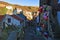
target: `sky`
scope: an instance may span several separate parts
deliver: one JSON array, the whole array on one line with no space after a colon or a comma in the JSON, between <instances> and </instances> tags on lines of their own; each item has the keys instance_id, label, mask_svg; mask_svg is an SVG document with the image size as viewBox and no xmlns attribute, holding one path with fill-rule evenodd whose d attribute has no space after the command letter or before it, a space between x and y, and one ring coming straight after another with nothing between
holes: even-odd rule
<instances>
[{"instance_id":1,"label":"sky","mask_svg":"<svg viewBox=\"0 0 60 40\"><path fill-rule=\"evenodd\" d=\"M16 4L26 6L39 6L39 0L0 0L0 1L4 1L12 4ZM58 3L60 3L60 0L58 0Z\"/></svg>"},{"instance_id":2,"label":"sky","mask_svg":"<svg viewBox=\"0 0 60 40\"><path fill-rule=\"evenodd\" d=\"M0 0L0 1L4 1L12 4L16 4L26 6L39 6L39 0Z\"/></svg>"}]
</instances>

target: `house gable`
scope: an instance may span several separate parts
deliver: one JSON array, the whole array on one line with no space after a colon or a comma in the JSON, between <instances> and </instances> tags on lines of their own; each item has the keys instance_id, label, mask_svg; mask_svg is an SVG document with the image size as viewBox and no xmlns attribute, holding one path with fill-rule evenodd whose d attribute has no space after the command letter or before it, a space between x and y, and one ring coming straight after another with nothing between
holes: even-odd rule
<instances>
[{"instance_id":1,"label":"house gable","mask_svg":"<svg viewBox=\"0 0 60 40\"><path fill-rule=\"evenodd\" d=\"M12 25L12 24L15 25L21 25L21 22L23 22L23 20L17 16L15 15L6 15L5 19L6 23ZM9 21L11 22L8 22Z\"/></svg>"}]
</instances>

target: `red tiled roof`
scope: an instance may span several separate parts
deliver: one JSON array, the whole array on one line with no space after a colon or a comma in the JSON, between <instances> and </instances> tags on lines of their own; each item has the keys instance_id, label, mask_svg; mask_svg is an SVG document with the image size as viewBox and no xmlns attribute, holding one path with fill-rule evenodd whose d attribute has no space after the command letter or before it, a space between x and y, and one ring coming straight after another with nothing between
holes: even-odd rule
<instances>
[{"instance_id":1,"label":"red tiled roof","mask_svg":"<svg viewBox=\"0 0 60 40\"><path fill-rule=\"evenodd\" d=\"M11 15L12 17L22 22L24 20L22 19L16 15Z\"/></svg>"},{"instance_id":2,"label":"red tiled roof","mask_svg":"<svg viewBox=\"0 0 60 40\"><path fill-rule=\"evenodd\" d=\"M0 15L0 20L1 22L4 17L4 15Z\"/></svg>"},{"instance_id":3,"label":"red tiled roof","mask_svg":"<svg viewBox=\"0 0 60 40\"><path fill-rule=\"evenodd\" d=\"M19 17L15 15L9 15L16 19L22 22L24 20ZM0 15L0 21L2 21L2 19L6 16L4 15Z\"/></svg>"}]
</instances>

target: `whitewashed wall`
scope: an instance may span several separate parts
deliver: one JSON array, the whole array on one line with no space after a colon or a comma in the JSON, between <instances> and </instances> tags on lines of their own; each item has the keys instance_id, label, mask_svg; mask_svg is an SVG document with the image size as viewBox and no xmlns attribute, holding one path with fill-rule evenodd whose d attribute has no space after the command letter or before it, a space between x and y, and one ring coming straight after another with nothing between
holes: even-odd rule
<instances>
[{"instance_id":1,"label":"whitewashed wall","mask_svg":"<svg viewBox=\"0 0 60 40\"><path fill-rule=\"evenodd\" d=\"M13 22L13 25L18 25L16 26L20 25L20 21L12 17L7 15L3 21L3 22L7 22L5 23L12 25ZM8 23L8 18L11 18L11 23Z\"/></svg>"}]
</instances>

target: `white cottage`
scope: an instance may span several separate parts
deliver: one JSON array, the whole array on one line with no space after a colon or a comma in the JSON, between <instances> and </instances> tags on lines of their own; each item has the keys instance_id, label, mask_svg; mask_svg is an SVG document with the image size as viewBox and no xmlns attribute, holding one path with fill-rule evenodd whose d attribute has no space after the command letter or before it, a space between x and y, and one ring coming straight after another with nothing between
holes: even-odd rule
<instances>
[{"instance_id":1,"label":"white cottage","mask_svg":"<svg viewBox=\"0 0 60 40\"><path fill-rule=\"evenodd\" d=\"M9 25L21 26L22 26L22 22L24 22L24 20L23 20L19 17L15 15L6 15L0 18L3 18L1 19L1 23L2 25L0 26L4 26L7 27Z\"/></svg>"},{"instance_id":2,"label":"white cottage","mask_svg":"<svg viewBox=\"0 0 60 40\"><path fill-rule=\"evenodd\" d=\"M32 12L28 11L23 11L23 13L27 18L29 20L33 19Z\"/></svg>"},{"instance_id":3,"label":"white cottage","mask_svg":"<svg viewBox=\"0 0 60 40\"><path fill-rule=\"evenodd\" d=\"M9 5L5 7L8 9L6 13L6 14L11 15L13 14L13 7Z\"/></svg>"}]
</instances>

